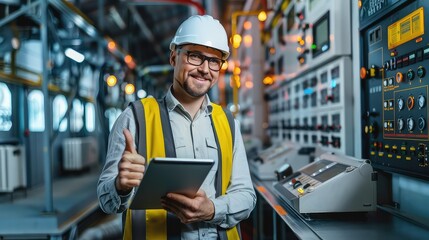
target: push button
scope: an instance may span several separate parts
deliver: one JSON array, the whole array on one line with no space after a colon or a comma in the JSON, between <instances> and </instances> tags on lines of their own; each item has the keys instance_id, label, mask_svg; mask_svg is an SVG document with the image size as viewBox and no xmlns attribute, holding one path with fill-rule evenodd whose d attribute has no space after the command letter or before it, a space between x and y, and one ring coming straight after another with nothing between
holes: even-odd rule
<instances>
[{"instance_id":1,"label":"push button","mask_svg":"<svg viewBox=\"0 0 429 240\"><path fill-rule=\"evenodd\" d=\"M295 189L302 185L303 184L299 181L297 181L293 184L293 188Z\"/></svg>"},{"instance_id":2,"label":"push button","mask_svg":"<svg viewBox=\"0 0 429 240\"><path fill-rule=\"evenodd\" d=\"M417 75L419 78L423 78L425 75L425 68L421 66L419 66L417 70Z\"/></svg>"}]
</instances>

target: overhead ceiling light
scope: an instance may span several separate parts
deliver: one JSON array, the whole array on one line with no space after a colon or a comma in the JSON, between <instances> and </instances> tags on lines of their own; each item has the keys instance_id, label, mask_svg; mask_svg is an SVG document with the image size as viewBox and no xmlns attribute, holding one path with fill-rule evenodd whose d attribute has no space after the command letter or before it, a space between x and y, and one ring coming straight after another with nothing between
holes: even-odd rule
<instances>
[{"instance_id":1,"label":"overhead ceiling light","mask_svg":"<svg viewBox=\"0 0 429 240\"><path fill-rule=\"evenodd\" d=\"M85 58L86 57L82 54L73 49L69 48L68 47L65 51L65 55L71 59L79 63L83 62Z\"/></svg>"}]
</instances>

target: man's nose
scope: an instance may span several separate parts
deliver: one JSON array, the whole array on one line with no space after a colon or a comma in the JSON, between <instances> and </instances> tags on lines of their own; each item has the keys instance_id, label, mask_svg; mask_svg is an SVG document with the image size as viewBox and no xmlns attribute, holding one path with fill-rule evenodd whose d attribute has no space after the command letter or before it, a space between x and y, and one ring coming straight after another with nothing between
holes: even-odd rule
<instances>
[{"instance_id":1,"label":"man's nose","mask_svg":"<svg viewBox=\"0 0 429 240\"><path fill-rule=\"evenodd\" d=\"M208 59L204 59L203 63L199 66L199 69L202 69L200 70L207 73L209 70L209 64Z\"/></svg>"}]
</instances>

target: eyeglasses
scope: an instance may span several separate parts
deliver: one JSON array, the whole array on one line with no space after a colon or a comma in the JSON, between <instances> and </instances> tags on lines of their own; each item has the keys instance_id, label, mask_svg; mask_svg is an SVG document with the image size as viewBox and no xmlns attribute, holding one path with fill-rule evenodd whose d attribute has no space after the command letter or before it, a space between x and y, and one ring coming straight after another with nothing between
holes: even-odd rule
<instances>
[{"instance_id":1,"label":"eyeglasses","mask_svg":"<svg viewBox=\"0 0 429 240\"><path fill-rule=\"evenodd\" d=\"M178 49L178 52L184 52L187 56L187 62L192 65L197 66L199 66L203 64L206 59L208 62L209 69L213 71L219 71L225 61L219 58L213 57L208 57L198 52L191 51L182 49Z\"/></svg>"}]
</instances>

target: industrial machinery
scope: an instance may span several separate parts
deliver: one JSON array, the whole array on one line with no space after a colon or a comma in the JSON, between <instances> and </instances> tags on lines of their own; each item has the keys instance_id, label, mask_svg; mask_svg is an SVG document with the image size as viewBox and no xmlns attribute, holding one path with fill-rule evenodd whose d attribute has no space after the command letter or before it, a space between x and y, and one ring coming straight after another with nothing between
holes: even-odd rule
<instances>
[{"instance_id":1,"label":"industrial machinery","mask_svg":"<svg viewBox=\"0 0 429 240\"><path fill-rule=\"evenodd\" d=\"M286 141L274 144L258 153L256 157L252 158L249 158L249 167L251 172L257 177L261 180L275 180L277 177L276 171L280 169L284 164L288 164L293 169L298 169L307 164L314 158L315 147L303 147L297 144Z\"/></svg>"},{"instance_id":2,"label":"industrial machinery","mask_svg":"<svg viewBox=\"0 0 429 240\"><path fill-rule=\"evenodd\" d=\"M281 198L291 205L297 212L305 214L316 213L355 212L361 212L374 211L376 208L376 176L370 163L368 160L358 159L352 157L330 153L325 153L321 155L319 160L309 164L300 169L289 177L275 184L274 187L278 192Z\"/></svg>"},{"instance_id":3,"label":"industrial machinery","mask_svg":"<svg viewBox=\"0 0 429 240\"><path fill-rule=\"evenodd\" d=\"M266 89L269 111L269 133L272 141L290 141L298 144L316 146L322 148L326 151L354 155L354 145L352 141L346 141L345 138L353 138L354 121L353 112L353 85L350 81L352 77L351 44L351 32L349 27L350 19L350 2L341 0L323 1L284 1L278 10L281 14L275 15L272 21L268 21L268 27L271 31L271 37L267 45L267 61L272 68L277 83Z\"/></svg>"},{"instance_id":4,"label":"industrial machinery","mask_svg":"<svg viewBox=\"0 0 429 240\"><path fill-rule=\"evenodd\" d=\"M373 167L386 171L428 179L429 175L428 150L429 140L429 133L427 123L429 115L427 100L429 91L429 84L427 70L429 66L429 58L428 33L429 19L427 15L429 8L429 2L421 0L414 1L396 0L378 1L378 4L371 4L372 1L364 1L360 9L360 24L362 40L362 53L360 74L362 89L363 141L362 156L371 160Z\"/></svg>"}]
</instances>

